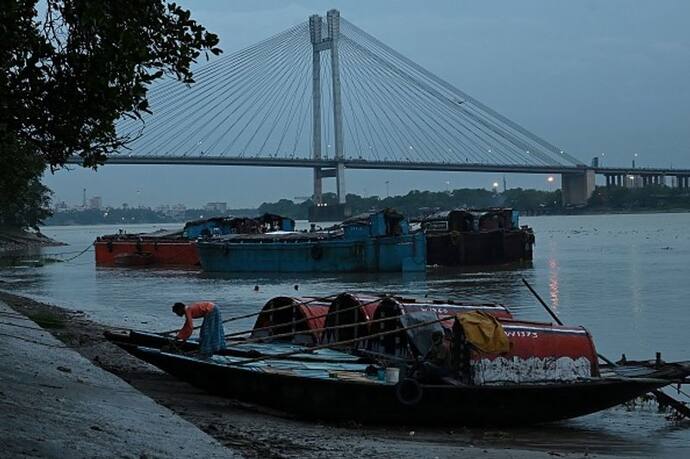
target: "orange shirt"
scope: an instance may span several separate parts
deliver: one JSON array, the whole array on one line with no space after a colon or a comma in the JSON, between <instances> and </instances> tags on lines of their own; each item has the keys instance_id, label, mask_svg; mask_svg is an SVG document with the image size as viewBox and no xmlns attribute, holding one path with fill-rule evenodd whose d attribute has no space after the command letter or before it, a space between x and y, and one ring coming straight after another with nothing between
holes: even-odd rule
<instances>
[{"instance_id":1,"label":"orange shirt","mask_svg":"<svg viewBox=\"0 0 690 459\"><path fill-rule=\"evenodd\" d=\"M185 322L183 328L177 333L177 339L186 340L192 335L193 329L193 319L203 317L215 307L214 303L208 302L197 302L185 307Z\"/></svg>"}]
</instances>

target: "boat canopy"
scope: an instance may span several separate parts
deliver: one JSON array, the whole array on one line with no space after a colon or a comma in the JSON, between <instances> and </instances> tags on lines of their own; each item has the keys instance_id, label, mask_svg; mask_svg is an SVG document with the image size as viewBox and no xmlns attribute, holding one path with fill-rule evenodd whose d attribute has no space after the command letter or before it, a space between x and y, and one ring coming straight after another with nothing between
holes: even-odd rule
<instances>
[{"instance_id":1,"label":"boat canopy","mask_svg":"<svg viewBox=\"0 0 690 459\"><path fill-rule=\"evenodd\" d=\"M285 337L280 340L310 345L319 344L325 321L325 316L329 309L329 303L318 298L312 297L275 297L267 302L258 316L251 335L252 338L267 337L289 333L297 333L293 336Z\"/></svg>"},{"instance_id":2,"label":"boat canopy","mask_svg":"<svg viewBox=\"0 0 690 459\"><path fill-rule=\"evenodd\" d=\"M186 222L183 232L186 237L191 240L199 238L239 233L255 233L260 231L261 224L255 219L243 217L215 217L207 219Z\"/></svg>"},{"instance_id":3,"label":"boat canopy","mask_svg":"<svg viewBox=\"0 0 690 459\"><path fill-rule=\"evenodd\" d=\"M359 214L343 221L342 224L346 237L355 237L365 235L374 237L381 236L396 236L409 234L409 223L403 214L393 209L388 208L375 212Z\"/></svg>"},{"instance_id":4,"label":"boat canopy","mask_svg":"<svg viewBox=\"0 0 690 459\"><path fill-rule=\"evenodd\" d=\"M379 336L375 335L406 327L422 321L431 321L454 316L461 313L480 311L488 313L497 317L512 318L512 314L505 306L494 303L463 303L451 301L424 301L418 302L414 299L398 297L385 297L380 303L373 316L373 322L370 328L371 340L364 341L359 347L375 352L405 358L423 357L428 351L431 341L431 333L436 330L447 329L447 334L451 333L454 321L450 320L444 321L431 325L413 329L404 334L390 334ZM400 320L383 320L398 316Z\"/></svg>"},{"instance_id":5,"label":"boat canopy","mask_svg":"<svg viewBox=\"0 0 690 459\"><path fill-rule=\"evenodd\" d=\"M480 231L490 231L502 229L510 230L519 228L519 212L511 208L489 208L487 209L456 209L448 211L443 211L435 213L426 217L421 220L422 228L431 232L440 232L455 231L459 232Z\"/></svg>"},{"instance_id":6,"label":"boat canopy","mask_svg":"<svg viewBox=\"0 0 690 459\"><path fill-rule=\"evenodd\" d=\"M287 232L295 231L295 222L293 219L274 214L266 213L255 219L266 228L266 232L275 231L289 231Z\"/></svg>"},{"instance_id":7,"label":"boat canopy","mask_svg":"<svg viewBox=\"0 0 690 459\"><path fill-rule=\"evenodd\" d=\"M330 305L324 327L333 329L325 331L322 337L322 343L332 343L344 341L368 335L370 332L370 326L368 322L372 320L383 297L375 297L363 295L358 295L346 293L342 293L333 300Z\"/></svg>"}]
</instances>

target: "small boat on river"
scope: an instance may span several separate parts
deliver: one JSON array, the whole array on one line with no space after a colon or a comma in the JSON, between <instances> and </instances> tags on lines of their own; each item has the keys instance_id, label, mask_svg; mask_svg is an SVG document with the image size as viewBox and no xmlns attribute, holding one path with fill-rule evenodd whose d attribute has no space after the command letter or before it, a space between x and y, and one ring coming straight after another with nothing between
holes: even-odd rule
<instances>
[{"instance_id":1,"label":"small boat on river","mask_svg":"<svg viewBox=\"0 0 690 459\"><path fill-rule=\"evenodd\" d=\"M459 209L441 212L423 218L419 222L426 235L427 241L427 260L429 265L452 266L470 266L500 264L531 261L533 257L533 249L535 238L532 229L519 223L519 212L509 208L477 209Z\"/></svg>"},{"instance_id":2,"label":"small boat on river","mask_svg":"<svg viewBox=\"0 0 690 459\"><path fill-rule=\"evenodd\" d=\"M343 294L329 299L279 297L270 301L260 312L251 334L229 340L228 348L206 359L197 355L198 344L191 340L174 349L169 338L161 335L137 332L105 334L108 339L134 356L211 393L277 409L307 419L414 425L519 425L554 421L580 416L609 408L673 383L688 383L690 362L668 364L659 360L600 365L591 335L584 328L515 320L505 306L480 304L456 304L428 301L418 302L402 298ZM440 332L452 345L451 370L443 375L429 373L427 359L433 339ZM336 329L353 331L347 336L335 336Z\"/></svg>"},{"instance_id":3,"label":"small boat on river","mask_svg":"<svg viewBox=\"0 0 690 459\"><path fill-rule=\"evenodd\" d=\"M148 233L123 233L100 236L94 241L96 266L134 267L139 266L199 266L200 262L196 245L198 239L238 233L251 234L280 230L293 231L295 227L294 220L276 215L266 214L256 218L236 217L216 217L187 222L182 229L174 230L160 230Z\"/></svg>"},{"instance_id":4,"label":"small boat on river","mask_svg":"<svg viewBox=\"0 0 690 459\"><path fill-rule=\"evenodd\" d=\"M353 217L334 227L323 231L300 232L285 231L257 234L231 234L198 242L198 249L202 269L211 272L360 272L417 272L426 270L426 247L423 232L411 232L406 218L395 210L387 209L382 211Z\"/></svg>"}]
</instances>

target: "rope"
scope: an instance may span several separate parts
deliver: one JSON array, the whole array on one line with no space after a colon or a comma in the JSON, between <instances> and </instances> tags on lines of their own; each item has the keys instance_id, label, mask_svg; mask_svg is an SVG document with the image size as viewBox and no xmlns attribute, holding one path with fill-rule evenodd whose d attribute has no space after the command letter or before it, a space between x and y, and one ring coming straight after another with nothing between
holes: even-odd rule
<instances>
[{"instance_id":1,"label":"rope","mask_svg":"<svg viewBox=\"0 0 690 459\"><path fill-rule=\"evenodd\" d=\"M69 262L79 257L91 249L95 244L96 243L92 243L76 255L71 257L67 259L61 260L63 262Z\"/></svg>"},{"instance_id":2,"label":"rope","mask_svg":"<svg viewBox=\"0 0 690 459\"><path fill-rule=\"evenodd\" d=\"M392 316L383 318L350 323L348 324L335 325L328 327L317 328L308 330L308 332L318 332L358 327L363 325L367 325L395 320L399 320L399 316ZM228 346L228 348L239 347L245 344L249 344L282 338L291 337L304 333L306 331L293 331L285 333L267 336L263 337L251 338L242 341L233 346ZM335 345L338 343L334 343L330 345Z\"/></svg>"},{"instance_id":3,"label":"rope","mask_svg":"<svg viewBox=\"0 0 690 459\"><path fill-rule=\"evenodd\" d=\"M312 352L316 350L338 346L352 344L373 338L381 337L403 332L414 329L419 328L448 320L455 320L455 316L453 316L422 322L409 326L393 330L378 333L362 337L337 342L318 345L305 350L305 349L278 354L259 357L238 362L228 362L227 365L240 366L269 359L280 359L297 354L308 352Z\"/></svg>"}]
</instances>

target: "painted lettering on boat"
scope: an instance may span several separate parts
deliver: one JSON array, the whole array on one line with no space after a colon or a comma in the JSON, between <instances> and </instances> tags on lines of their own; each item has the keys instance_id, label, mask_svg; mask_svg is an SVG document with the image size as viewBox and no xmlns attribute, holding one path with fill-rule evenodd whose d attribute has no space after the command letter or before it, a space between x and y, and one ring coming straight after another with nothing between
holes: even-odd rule
<instances>
[{"instance_id":1,"label":"painted lettering on boat","mask_svg":"<svg viewBox=\"0 0 690 459\"><path fill-rule=\"evenodd\" d=\"M520 330L516 331L510 331L506 330L505 332L508 337L522 337L538 339L539 335L537 332L533 331L524 331Z\"/></svg>"}]
</instances>

